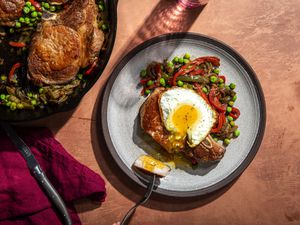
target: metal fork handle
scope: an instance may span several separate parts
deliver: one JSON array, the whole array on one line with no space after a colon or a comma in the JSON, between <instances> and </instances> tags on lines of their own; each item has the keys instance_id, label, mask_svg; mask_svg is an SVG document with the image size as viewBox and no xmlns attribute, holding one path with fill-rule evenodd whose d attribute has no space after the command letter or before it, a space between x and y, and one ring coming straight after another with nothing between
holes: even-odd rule
<instances>
[{"instance_id":1,"label":"metal fork handle","mask_svg":"<svg viewBox=\"0 0 300 225\"><path fill-rule=\"evenodd\" d=\"M156 175L154 174L152 178L152 179L148 185L146 195L145 193L144 197L129 210L124 217L120 225L126 225L129 220L134 213L137 208L141 205L145 204L149 199L153 191L155 185Z\"/></svg>"}]
</instances>

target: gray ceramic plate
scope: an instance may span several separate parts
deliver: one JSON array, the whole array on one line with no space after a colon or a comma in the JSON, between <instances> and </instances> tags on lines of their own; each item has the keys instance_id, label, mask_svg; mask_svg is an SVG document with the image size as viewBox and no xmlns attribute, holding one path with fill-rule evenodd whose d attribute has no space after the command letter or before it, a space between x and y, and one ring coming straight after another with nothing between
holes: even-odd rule
<instances>
[{"instance_id":1,"label":"gray ceramic plate","mask_svg":"<svg viewBox=\"0 0 300 225\"><path fill-rule=\"evenodd\" d=\"M102 106L102 127L106 143L113 157L122 170L137 183L143 185L142 178L132 170L133 161L142 154L147 154L157 150L157 145L140 128L138 115L140 106L145 101L145 97L140 96L141 87L139 85L139 72L154 60L161 61L166 58L171 59L175 56L180 56L187 52L191 54L192 58L210 55L219 57L221 61L221 73L226 75L227 81L237 84L236 90L238 95L236 106L241 110L241 115L237 122L241 133L240 137L234 140L227 148L224 158L218 163L201 167L195 170L186 167L173 169L167 177L161 179L156 192L166 195L182 197L201 195L214 191L226 185L243 172L255 156L262 140L265 126L265 104L262 90L254 72L248 64L239 54L226 44L206 36L190 33L173 33L160 36L147 41L138 46L125 56L115 68L109 80L104 94Z\"/></svg>"}]
</instances>

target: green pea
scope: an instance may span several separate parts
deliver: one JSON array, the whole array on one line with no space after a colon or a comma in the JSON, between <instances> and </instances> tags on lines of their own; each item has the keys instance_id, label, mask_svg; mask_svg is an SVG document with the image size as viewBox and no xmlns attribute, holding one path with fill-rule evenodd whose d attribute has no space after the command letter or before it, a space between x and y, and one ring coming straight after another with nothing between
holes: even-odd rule
<instances>
[{"instance_id":1,"label":"green pea","mask_svg":"<svg viewBox=\"0 0 300 225\"><path fill-rule=\"evenodd\" d=\"M203 87L202 90L204 93L208 93L208 89L205 87Z\"/></svg>"},{"instance_id":2,"label":"green pea","mask_svg":"<svg viewBox=\"0 0 300 225\"><path fill-rule=\"evenodd\" d=\"M6 106L9 107L11 107L9 106L13 103L9 101L7 103L6 101Z\"/></svg>"},{"instance_id":3,"label":"green pea","mask_svg":"<svg viewBox=\"0 0 300 225\"><path fill-rule=\"evenodd\" d=\"M14 32L14 28L10 28L9 31L9 33L13 34Z\"/></svg>"},{"instance_id":4,"label":"green pea","mask_svg":"<svg viewBox=\"0 0 300 225\"><path fill-rule=\"evenodd\" d=\"M36 20L36 18L30 18L31 23L32 22L35 22Z\"/></svg>"},{"instance_id":5,"label":"green pea","mask_svg":"<svg viewBox=\"0 0 300 225\"><path fill-rule=\"evenodd\" d=\"M237 97L237 95L234 95L232 99L232 101L236 101Z\"/></svg>"},{"instance_id":6,"label":"green pea","mask_svg":"<svg viewBox=\"0 0 300 225\"><path fill-rule=\"evenodd\" d=\"M28 24L30 23L30 18L26 17L25 19L25 23Z\"/></svg>"},{"instance_id":7,"label":"green pea","mask_svg":"<svg viewBox=\"0 0 300 225\"><path fill-rule=\"evenodd\" d=\"M230 139L226 138L224 140L224 144L227 145L231 144L230 143Z\"/></svg>"},{"instance_id":8,"label":"green pea","mask_svg":"<svg viewBox=\"0 0 300 225\"><path fill-rule=\"evenodd\" d=\"M224 83L224 80L221 78L219 78L219 83L222 84Z\"/></svg>"},{"instance_id":9,"label":"green pea","mask_svg":"<svg viewBox=\"0 0 300 225\"><path fill-rule=\"evenodd\" d=\"M25 6L23 9L23 11L26 15L27 14L30 12L30 8Z\"/></svg>"},{"instance_id":10,"label":"green pea","mask_svg":"<svg viewBox=\"0 0 300 225\"><path fill-rule=\"evenodd\" d=\"M220 89L221 88L224 88L226 86L224 85L226 84L223 83L219 84Z\"/></svg>"},{"instance_id":11,"label":"green pea","mask_svg":"<svg viewBox=\"0 0 300 225\"><path fill-rule=\"evenodd\" d=\"M235 126L235 122L234 121L230 121L230 124L233 128Z\"/></svg>"},{"instance_id":12,"label":"green pea","mask_svg":"<svg viewBox=\"0 0 300 225\"><path fill-rule=\"evenodd\" d=\"M10 110L15 111L13 110L17 110L16 109L17 104L15 102L11 102L10 106Z\"/></svg>"},{"instance_id":13,"label":"green pea","mask_svg":"<svg viewBox=\"0 0 300 225\"><path fill-rule=\"evenodd\" d=\"M219 139L215 137L213 138L217 143Z\"/></svg>"},{"instance_id":14,"label":"green pea","mask_svg":"<svg viewBox=\"0 0 300 225\"><path fill-rule=\"evenodd\" d=\"M17 21L15 24L16 29L17 28L21 28L21 26L22 26L20 22Z\"/></svg>"},{"instance_id":15,"label":"green pea","mask_svg":"<svg viewBox=\"0 0 300 225\"><path fill-rule=\"evenodd\" d=\"M147 82L147 86L152 86L154 83L154 81L150 80Z\"/></svg>"},{"instance_id":16,"label":"green pea","mask_svg":"<svg viewBox=\"0 0 300 225\"><path fill-rule=\"evenodd\" d=\"M178 80L177 83L178 86L181 87L185 84L180 80Z\"/></svg>"},{"instance_id":17,"label":"green pea","mask_svg":"<svg viewBox=\"0 0 300 225\"><path fill-rule=\"evenodd\" d=\"M41 5L44 6L45 4L45 2L42 2Z\"/></svg>"},{"instance_id":18,"label":"green pea","mask_svg":"<svg viewBox=\"0 0 300 225\"><path fill-rule=\"evenodd\" d=\"M108 26L106 24L102 24L101 29L104 31L108 30Z\"/></svg>"},{"instance_id":19,"label":"green pea","mask_svg":"<svg viewBox=\"0 0 300 225\"><path fill-rule=\"evenodd\" d=\"M3 74L2 76L1 74L1 81L6 81L7 80L7 76Z\"/></svg>"},{"instance_id":20,"label":"green pea","mask_svg":"<svg viewBox=\"0 0 300 225\"><path fill-rule=\"evenodd\" d=\"M31 12L34 12L36 10L34 6L31 6L30 9Z\"/></svg>"},{"instance_id":21,"label":"green pea","mask_svg":"<svg viewBox=\"0 0 300 225\"><path fill-rule=\"evenodd\" d=\"M19 22L24 23L25 21L24 17L20 17L19 20Z\"/></svg>"},{"instance_id":22,"label":"green pea","mask_svg":"<svg viewBox=\"0 0 300 225\"><path fill-rule=\"evenodd\" d=\"M230 87L227 85L225 85L226 90L230 90Z\"/></svg>"},{"instance_id":23,"label":"green pea","mask_svg":"<svg viewBox=\"0 0 300 225\"><path fill-rule=\"evenodd\" d=\"M228 104L229 106L233 106L234 104L234 102L233 101L229 101Z\"/></svg>"},{"instance_id":24,"label":"green pea","mask_svg":"<svg viewBox=\"0 0 300 225\"><path fill-rule=\"evenodd\" d=\"M31 2L28 1L24 4L29 7L32 5Z\"/></svg>"},{"instance_id":25,"label":"green pea","mask_svg":"<svg viewBox=\"0 0 300 225\"><path fill-rule=\"evenodd\" d=\"M43 13L41 12L39 12L37 13L39 17L42 17Z\"/></svg>"},{"instance_id":26,"label":"green pea","mask_svg":"<svg viewBox=\"0 0 300 225\"><path fill-rule=\"evenodd\" d=\"M183 58L179 58L178 61L181 65L182 64L184 63L184 59Z\"/></svg>"},{"instance_id":27,"label":"green pea","mask_svg":"<svg viewBox=\"0 0 300 225\"><path fill-rule=\"evenodd\" d=\"M240 131L239 130L235 130L234 132L234 136L237 137L240 135Z\"/></svg>"},{"instance_id":28,"label":"green pea","mask_svg":"<svg viewBox=\"0 0 300 225\"><path fill-rule=\"evenodd\" d=\"M229 116L227 116L228 121L233 121L233 117Z\"/></svg>"},{"instance_id":29,"label":"green pea","mask_svg":"<svg viewBox=\"0 0 300 225\"><path fill-rule=\"evenodd\" d=\"M10 95L6 95L5 99L6 98L7 101L10 97Z\"/></svg>"},{"instance_id":30,"label":"green pea","mask_svg":"<svg viewBox=\"0 0 300 225\"><path fill-rule=\"evenodd\" d=\"M211 76L210 78L210 82L213 83L215 83L217 81L217 77L215 76Z\"/></svg>"},{"instance_id":31,"label":"green pea","mask_svg":"<svg viewBox=\"0 0 300 225\"><path fill-rule=\"evenodd\" d=\"M191 54L187 53L184 55L184 59L190 59L190 55Z\"/></svg>"},{"instance_id":32,"label":"green pea","mask_svg":"<svg viewBox=\"0 0 300 225\"><path fill-rule=\"evenodd\" d=\"M151 91L149 90L145 90L145 94L148 95L149 95Z\"/></svg>"},{"instance_id":33,"label":"green pea","mask_svg":"<svg viewBox=\"0 0 300 225\"><path fill-rule=\"evenodd\" d=\"M5 96L6 98L5 94L1 94L0 97L1 100L5 100Z\"/></svg>"},{"instance_id":34,"label":"green pea","mask_svg":"<svg viewBox=\"0 0 300 225\"><path fill-rule=\"evenodd\" d=\"M44 90L41 86L41 88L39 88L39 92L41 95L44 91ZM78 75L77 74L77 76L78 76Z\"/></svg>"},{"instance_id":35,"label":"green pea","mask_svg":"<svg viewBox=\"0 0 300 225\"><path fill-rule=\"evenodd\" d=\"M213 73L218 74L220 73L220 70L219 69L215 69L214 68Z\"/></svg>"},{"instance_id":36,"label":"green pea","mask_svg":"<svg viewBox=\"0 0 300 225\"><path fill-rule=\"evenodd\" d=\"M167 66L171 68L175 67L174 66L174 65L170 60L168 63L167 61Z\"/></svg>"},{"instance_id":37,"label":"green pea","mask_svg":"<svg viewBox=\"0 0 300 225\"><path fill-rule=\"evenodd\" d=\"M24 107L25 106L21 103L18 103L17 106L18 109L23 109Z\"/></svg>"},{"instance_id":38,"label":"green pea","mask_svg":"<svg viewBox=\"0 0 300 225\"><path fill-rule=\"evenodd\" d=\"M177 57L174 57L173 62L175 62L175 63L179 62L179 57L175 56Z\"/></svg>"},{"instance_id":39,"label":"green pea","mask_svg":"<svg viewBox=\"0 0 300 225\"><path fill-rule=\"evenodd\" d=\"M148 72L144 69L140 71L140 76L142 77L146 77L147 73Z\"/></svg>"},{"instance_id":40,"label":"green pea","mask_svg":"<svg viewBox=\"0 0 300 225\"><path fill-rule=\"evenodd\" d=\"M37 105L37 102L34 98L32 101L31 99L31 103L33 106Z\"/></svg>"},{"instance_id":41,"label":"green pea","mask_svg":"<svg viewBox=\"0 0 300 225\"><path fill-rule=\"evenodd\" d=\"M165 86L166 84L165 79L164 78L160 78L160 82L161 86Z\"/></svg>"},{"instance_id":42,"label":"green pea","mask_svg":"<svg viewBox=\"0 0 300 225\"><path fill-rule=\"evenodd\" d=\"M183 63L186 64L190 62L188 59L183 59Z\"/></svg>"},{"instance_id":43,"label":"green pea","mask_svg":"<svg viewBox=\"0 0 300 225\"><path fill-rule=\"evenodd\" d=\"M30 99L33 95L31 92L28 92L27 95Z\"/></svg>"},{"instance_id":44,"label":"green pea","mask_svg":"<svg viewBox=\"0 0 300 225\"><path fill-rule=\"evenodd\" d=\"M233 83L232 82L229 86L232 90L235 89L236 85Z\"/></svg>"},{"instance_id":45,"label":"green pea","mask_svg":"<svg viewBox=\"0 0 300 225\"><path fill-rule=\"evenodd\" d=\"M35 24L32 23L29 23L28 26L31 27Z\"/></svg>"},{"instance_id":46,"label":"green pea","mask_svg":"<svg viewBox=\"0 0 300 225\"><path fill-rule=\"evenodd\" d=\"M35 11L31 13L31 17L35 17L34 18L38 16L37 12Z\"/></svg>"},{"instance_id":47,"label":"green pea","mask_svg":"<svg viewBox=\"0 0 300 225\"><path fill-rule=\"evenodd\" d=\"M44 6L45 9L49 9L50 7L49 3L45 3Z\"/></svg>"},{"instance_id":48,"label":"green pea","mask_svg":"<svg viewBox=\"0 0 300 225\"><path fill-rule=\"evenodd\" d=\"M187 84L184 84L182 87L186 89L188 88Z\"/></svg>"},{"instance_id":49,"label":"green pea","mask_svg":"<svg viewBox=\"0 0 300 225\"><path fill-rule=\"evenodd\" d=\"M79 80L82 80L83 78L83 74L78 74L77 76Z\"/></svg>"},{"instance_id":50,"label":"green pea","mask_svg":"<svg viewBox=\"0 0 300 225\"><path fill-rule=\"evenodd\" d=\"M104 6L100 4L98 6L100 11L104 11Z\"/></svg>"},{"instance_id":51,"label":"green pea","mask_svg":"<svg viewBox=\"0 0 300 225\"><path fill-rule=\"evenodd\" d=\"M232 107L227 107L227 111L229 114L232 110Z\"/></svg>"},{"instance_id":52,"label":"green pea","mask_svg":"<svg viewBox=\"0 0 300 225\"><path fill-rule=\"evenodd\" d=\"M51 12L55 12L56 11L56 7L54 6L50 6L50 10Z\"/></svg>"}]
</instances>

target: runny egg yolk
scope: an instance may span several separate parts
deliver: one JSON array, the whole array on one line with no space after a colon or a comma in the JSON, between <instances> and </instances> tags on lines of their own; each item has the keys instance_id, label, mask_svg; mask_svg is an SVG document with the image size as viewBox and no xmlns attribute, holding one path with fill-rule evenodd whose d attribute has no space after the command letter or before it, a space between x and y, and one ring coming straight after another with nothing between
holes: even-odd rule
<instances>
[{"instance_id":1,"label":"runny egg yolk","mask_svg":"<svg viewBox=\"0 0 300 225\"><path fill-rule=\"evenodd\" d=\"M183 148L188 129L193 126L195 122L199 120L200 115L199 110L198 110L192 105L188 105L184 104L184 105L179 106L174 112L171 118L172 119L172 123L174 126L176 130L171 137L174 147L176 147Z\"/></svg>"}]
</instances>

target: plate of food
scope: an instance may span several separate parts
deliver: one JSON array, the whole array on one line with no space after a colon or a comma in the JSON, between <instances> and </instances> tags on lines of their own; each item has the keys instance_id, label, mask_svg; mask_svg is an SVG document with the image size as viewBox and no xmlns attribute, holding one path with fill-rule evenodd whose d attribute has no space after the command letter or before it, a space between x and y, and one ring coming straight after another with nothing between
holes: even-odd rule
<instances>
[{"instance_id":1,"label":"plate of food","mask_svg":"<svg viewBox=\"0 0 300 225\"><path fill-rule=\"evenodd\" d=\"M107 63L113 47L116 33L116 1L88 0L51 0L47 1L35 0L0 0L0 113L2 121L15 122L31 120L49 116L55 113L74 109L79 103L82 98L99 78Z\"/></svg>"},{"instance_id":2,"label":"plate of food","mask_svg":"<svg viewBox=\"0 0 300 225\"><path fill-rule=\"evenodd\" d=\"M149 179L137 171L133 165L150 172L155 171L162 176L155 192L170 196L187 197L207 194L223 187L242 173L253 159L261 143L264 132L266 117L264 97L261 87L255 73L245 59L229 46L215 39L203 35L185 32L168 34L156 37L141 44L128 53L116 66L107 84L103 97L101 112L102 129L107 146L116 162L127 175L139 184L144 185L142 181Z\"/></svg>"}]
</instances>

